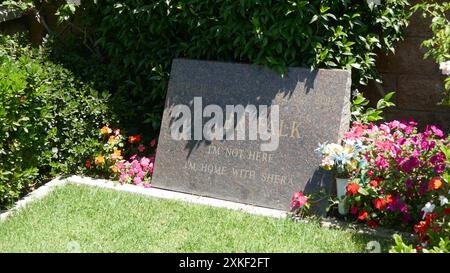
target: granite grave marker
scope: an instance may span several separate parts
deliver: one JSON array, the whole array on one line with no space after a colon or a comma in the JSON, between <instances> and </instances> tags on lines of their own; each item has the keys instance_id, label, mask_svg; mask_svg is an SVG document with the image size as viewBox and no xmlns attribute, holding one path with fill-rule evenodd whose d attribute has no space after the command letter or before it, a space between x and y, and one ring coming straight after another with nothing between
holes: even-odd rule
<instances>
[{"instance_id":1,"label":"granite grave marker","mask_svg":"<svg viewBox=\"0 0 450 273\"><path fill-rule=\"evenodd\" d=\"M331 190L333 179L329 173L319 170L320 159L314 152L320 142L337 142L348 128L350 116L350 94L351 76L349 71L320 69L313 71L303 68L290 68L284 77L269 69L254 65L180 59L175 59L173 62L161 127L153 183L157 187L266 207L281 209L288 209L293 194L298 191L311 193L323 188ZM196 116L194 106L200 101L204 110L207 105L218 105L225 111L227 105L257 106L268 105L269 110L279 108L279 142L276 150L263 151L261 139L249 140L251 132L247 131L245 140L213 140L199 139L195 136L194 123L199 122L205 125L211 117ZM173 112L177 105L184 105L192 111L191 124L184 124L190 131L190 140L174 140L171 130L178 117ZM234 124L239 124L236 115Z\"/></svg>"}]
</instances>

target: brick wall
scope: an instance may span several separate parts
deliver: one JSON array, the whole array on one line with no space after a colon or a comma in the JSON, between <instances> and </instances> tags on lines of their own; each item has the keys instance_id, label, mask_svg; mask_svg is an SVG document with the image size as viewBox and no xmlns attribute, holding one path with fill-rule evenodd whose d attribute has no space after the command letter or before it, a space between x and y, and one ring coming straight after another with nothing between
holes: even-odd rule
<instances>
[{"instance_id":1,"label":"brick wall","mask_svg":"<svg viewBox=\"0 0 450 273\"><path fill-rule=\"evenodd\" d=\"M411 22L407 30L405 41L396 46L396 53L385 56L380 53L377 62L377 67L383 78L383 83L382 85L371 82L368 87L363 89L364 92L371 101L377 101L385 93L392 91L396 91L395 99L396 107L388 111L386 114L387 119L407 119L412 118L420 122L420 124L436 124L440 126L448 132L450 132L450 107L436 105L441 100L444 88L443 83L444 78L441 73L437 64L432 59L424 60L423 56L426 50L420 46L423 41L431 36L432 34L429 28L430 21L423 19L419 13L415 13L411 19Z\"/></svg>"}]
</instances>

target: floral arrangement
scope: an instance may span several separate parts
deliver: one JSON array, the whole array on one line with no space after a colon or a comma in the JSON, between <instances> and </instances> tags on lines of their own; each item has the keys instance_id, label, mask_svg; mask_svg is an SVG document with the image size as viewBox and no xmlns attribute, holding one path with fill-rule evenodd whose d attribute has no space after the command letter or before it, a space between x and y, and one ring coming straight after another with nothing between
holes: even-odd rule
<instances>
[{"instance_id":1,"label":"floral arrangement","mask_svg":"<svg viewBox=\"0 0 450 273\"><path fill-rule=\"evenodd\" d=\"M362 167L363 169L366 164L365 158L362 156L366 148L360 140L346 139L343 145L333 143L329 144L321 144L316 151L322 158L321 167L327 170L332 170L336 173L336 177L345 178L353 177Z\"/></svg>"},{"instance_id":2,"label":"floral arrangement","mask_svg":"<svg viewBox=\"0 0 450 273\"><path fill-rule=\"evenodd\" d=\"M450 137L446 137L442 131L435 126L427 126L424 131L419 132L416 122L412 121L407 122L393 121L383 123L379 125L372 124L366 125L355 123L345 137L345 142L352 141L361 142L366 149L362 153L366 163L365 167L358 170L358 174L354 175L347 187L345 202L351 216L358 221L366 222L369 227L375 228L380 225L387 226L393 226L415 232L418 236L421 244L435 246L440 243L442 238L447 238L450 233L449 222L450 207L448 201L450 193L449 147Z\"/></svg>"},{"instance_id":3,"label":"floral arrangement","mask_svg":"<svg viewBox=\"0 0 450 273\"><path fill-rule=\"evenodd\" d=\"M108 126L103 126L99 131L99 140L102 144L102 149L94 154L92 160L90 158L84 163L88 174L103 177L114 179L118 179L121 184L133 184L147 187L151 187L151 179L154 169L154 164L157 144L156 139L152 139L147 147L144 145L142 135L131 135L124 137L121 133L120 129L112 129Z\"/></svg>"}]
</instances>

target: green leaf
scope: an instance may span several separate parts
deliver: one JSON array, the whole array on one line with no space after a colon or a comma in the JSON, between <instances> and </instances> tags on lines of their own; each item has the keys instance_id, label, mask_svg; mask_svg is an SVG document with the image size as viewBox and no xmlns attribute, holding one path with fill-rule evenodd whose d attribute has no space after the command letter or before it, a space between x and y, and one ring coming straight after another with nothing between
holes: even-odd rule
<instances>
[{"instance_id":1,"label":"green leaf","mask_svg":"<svg viewBox=\"0 0 450 273\"><path fill-rule=\"evenodd\" d=\"M365 189L361 187L360 187L358 191L360 194L365 196L369 195L368 191Z\"/></svg>"}]
</instances>

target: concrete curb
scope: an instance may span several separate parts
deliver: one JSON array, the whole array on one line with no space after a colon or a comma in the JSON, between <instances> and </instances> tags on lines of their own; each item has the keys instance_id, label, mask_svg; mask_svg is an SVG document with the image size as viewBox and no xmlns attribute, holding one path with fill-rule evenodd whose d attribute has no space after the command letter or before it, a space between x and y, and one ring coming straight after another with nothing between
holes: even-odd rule
<instances>
[{"instance_id":1,"label":"concrete curb","mask_svg":"<svg viewBox=\"0 0 450 273\"><path fill-rule=\"evenodd\" d=\"M28 204L49 194L55 187L64 185L69 183L92 186L120 191L135 193L151 197L165 199L182 201L195 204L206 205L221 208L226 208L234 210L243 211L251 214L276 218L285 218L287 215L286 211L277 210L249 205L228 201L194 195L155 188L146 188L129 184L121 184L113 182L109 180L97 179L93 179L88 177L74 176L63 179L58 177L35 190L17 202L13 208L1 214L0 215L0 221L5 219L18 210L24 207Z\"/></svg>"},{"instance_id":2,"label":"concrete curb","mask_svg":"<svg viewBox=\"0 0 450 273\"><path fill-rule=\"evenodd\" d=\"M155 188L146 188L129 184L121 184L108 180L77 176L73 176L63 179L59 177L52 180L18 201L14 207L0 215L0 221L4 220L13 214L18 210L24 207L30 203L46 196L56 187L71 183L81 185L85 185L133 193L155 198L181 201L196 204L212 206L212 207L225 208L245 212L256 215L277 218L286 218L288 215L286 211L279 210L260 207L239 203L212 198L189 194L161 189ZM362 225L349 223L329 218L327 219L320 219L319 222L322 227L332 229L338 229L381 237L382 238L392 238L392 234L400 234L404 239L409 240L415 237L411 234L382 228L374 229L370 229ZM307 219L299 219L298 222L311 222Z\"/></svg>"},{"instance_id":3,"label":"concrete curb","mask_svg":"<svg viewBox=\"0 0 450 273\"><path fill-rule=\"evenodd\" d=\"M213 207L226 208L234 210L238 210L257 215L279 218L285 218L287 215L286 211L279 210L260 207L212 198L195 195L155 188L145 188L129 184L121 184L106 180L101 180L88 178L88 177L73 176L66 179L68 182L93 186L141 194L147 196L164 199L178 200L190 203L213 206Z\"/></svg>"},{"instance_id":4,"label":"concrete curb","mask_svg":"<svg viewBox=\"0 0 450 273\"><path fill-rule=\"evenodd\" d=\"M66 180L64 180L59 177L57 177L24 197L16 203L14 207L7 211L1 214L0 215L0 221L4 220L20 209L25 207L30 203L34 201L42 198L49 194L56 186L58 186L66 184Z\"/></svg>"}]
</instances>

